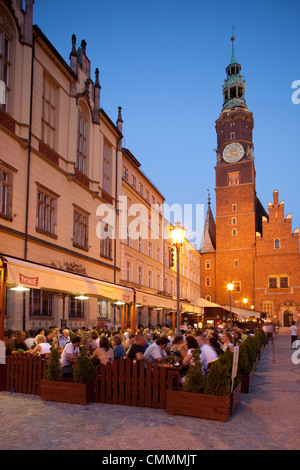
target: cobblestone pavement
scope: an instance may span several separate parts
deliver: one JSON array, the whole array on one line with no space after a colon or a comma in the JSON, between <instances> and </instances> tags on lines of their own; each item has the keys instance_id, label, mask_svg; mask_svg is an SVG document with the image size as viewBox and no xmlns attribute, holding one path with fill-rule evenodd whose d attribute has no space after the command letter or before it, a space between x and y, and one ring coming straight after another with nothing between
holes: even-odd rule
<instances>
[{"instance_id":1,"label":"cobblestone pavement","mask_svg":"<svg viewBox=\"0 0 300 470\"><path fill-rule=\"evenodd\" d=\"M274 340L274 347L270 342L265 349L252 383L251 393L242 395L241 402L233 417L226 423L195 418L168 415L165 411L114 405L107 405L94 403L84 406L41 401L40 397L0 392L0 450L64 450L188 450L221 450L225 449L246 450L300 450L300 365L292 364L292 352L290 348L290 336L280 333Z\"/></svg>"}]
</instances>

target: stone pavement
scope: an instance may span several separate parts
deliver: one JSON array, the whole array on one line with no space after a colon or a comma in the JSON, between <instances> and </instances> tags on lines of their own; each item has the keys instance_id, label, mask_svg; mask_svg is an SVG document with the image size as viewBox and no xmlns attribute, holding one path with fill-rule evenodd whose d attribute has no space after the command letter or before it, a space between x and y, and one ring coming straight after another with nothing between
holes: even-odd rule
<instances>
[{"instance_id":1,"label":"stone pavement","mask_svg":"<svg viewBox=\"0 0 300 470\"><path fill-rule=\"evenodd\" d=\"M0 392L0 450L7 450L126 450L229 450L300 450L300 365L293 364L289 336L281 332L273 341L266 346L254 377L250 394L242 394L242 400L233 417L226 423L201 419L169 415L163 410L159 410L93 403L85 406L48 402L43 402L39 397L5 392Z\"/></svg>"}]
</instances>

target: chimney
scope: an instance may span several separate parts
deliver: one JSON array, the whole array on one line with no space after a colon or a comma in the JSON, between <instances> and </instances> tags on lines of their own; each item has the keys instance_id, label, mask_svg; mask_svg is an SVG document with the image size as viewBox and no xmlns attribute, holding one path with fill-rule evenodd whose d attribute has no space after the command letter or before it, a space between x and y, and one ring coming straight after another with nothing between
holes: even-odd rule
<instances>
[{"instance_id":1,"label":"chimney","mask_svg":"<svg viewBox=\"0 0 300 470\"><path fill-rule=\"evenodd\" d=\"M118 115L117 126L118 130L122 133L123 122L122 115L121 110L122 112L122 107L119 106L118 109Z\"/></svg>"},{"instance_id":2,"label":"chimney","mask_svg":"<svg viewBox=\"0 0 300 470\"><path fill-rule=\"evenodd\" d=\"M24 23L24 29L23 33L24 43L31 45L32 45L32 36L33 16L33 8L34 0L26 0L25 10Z\"/></svg>"}]
</instances>

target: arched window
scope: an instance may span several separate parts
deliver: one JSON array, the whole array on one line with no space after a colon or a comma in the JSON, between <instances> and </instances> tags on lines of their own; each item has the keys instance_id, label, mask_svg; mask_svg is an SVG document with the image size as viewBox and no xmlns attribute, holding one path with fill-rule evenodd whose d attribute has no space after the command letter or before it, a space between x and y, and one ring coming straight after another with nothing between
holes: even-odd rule
<instances>
[{"instance_id":1,"label":"arched window","mask_svg":"<svg viewBox=\"0 0 300 470\"><path fill-rule=\"evenodd\" d=\"M280 239L276 238L274 241L274 248L276 249L280 249L281 246Z\"/></svg>"},{"instance_id":2,"label":"arched window","mask_svg":"<svg viewBox=\"0 0 300 470\"><path fill-rule=\"evenodd\" d=\"M88 144L88 112L86 108L83 104L80 104L78 111L78 119L77 142L77 159L76 166L78 170L84 174L87 174L88 167L87 162L88 148L87 150Z\"/></svg>"},{"instance_id":3,"label":"arched window","mask_svg":"<svg viewBox=\"0 0 300 470\"><path fill-rule=\"evenodd\" d=\"M209 295L207 295L206 298L207 301L211 301L211 296Z\"/></svg>"},{"instance_id":4,"label":"arched window","mask_svg":"<svg viewBox=\"0 0 300 470\"><path fill-rule=\"evenodd\" d=\"M208 286L212 285L211 284L211 280L210 277L206 277L205 281L205 285Z\"/></svg>"},{"instance_id":5,"label":"arched window","mask_svg":"<svg viewBox=\"0 0 300 470\"><path fill-rule=\"evenodd\" d=\"M205 264L205 269L211 269L211 261L209 260L207 260Z\"/></svg>"},{"instance_id":6,"label":"arched window","mask_svg":"<svg viewBox=\"0 0 300 470\"><path fill-rule=\"evenodd\" d=\"M9 107L11 99L12 85L12 81L13 45L13 30L8 19L4 14L5 13L0 12L0 94L0 108L7 112L9 111Z\"/></svg>"}]
</instances>

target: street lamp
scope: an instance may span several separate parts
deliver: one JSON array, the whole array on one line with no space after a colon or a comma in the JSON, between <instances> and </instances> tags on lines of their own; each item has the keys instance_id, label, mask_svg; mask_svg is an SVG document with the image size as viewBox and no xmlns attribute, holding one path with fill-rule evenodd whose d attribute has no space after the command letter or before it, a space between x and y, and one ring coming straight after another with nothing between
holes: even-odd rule
<instances>
[{"instance_id":1,"label":"street lamp","mask_svg":"<svg viewBox=\"0 0 300 470\"><path fill-rule=\"evenodd\" d=\"M180 222L176 222L174 227L171 230L171 234L172 244L176 247L177 269L177 329L176 334L181 334L180 327L180 250L184 242L185 230L185 228L181 226Z\"/></svg>"},{"instance_id":2,"label":"street lamp","mask_svg":"<svg viewBox=\"0 0 300 470\"><path fill-rule=\"evenodd\" d=\"M231 281L227 284L227 288L230 293L230 330L232 330L232 318L231 301L231 292L233 291L234 285Z\"/></svg>"}]
</instances>

